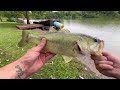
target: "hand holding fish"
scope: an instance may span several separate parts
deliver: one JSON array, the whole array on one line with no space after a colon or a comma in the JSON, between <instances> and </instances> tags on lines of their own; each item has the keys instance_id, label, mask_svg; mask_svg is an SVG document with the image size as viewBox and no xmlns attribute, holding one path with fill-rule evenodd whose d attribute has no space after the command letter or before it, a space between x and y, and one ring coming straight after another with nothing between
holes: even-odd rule
<instances>
[{"instance_id":1,"label":"hand holding fish","mask_svg":"<svg viewBox=\"0 0 120 90\"><path fill-rule=\"evenodd\" d=\"M120 78L120 58L116 56L109 52L104 51L103 50L102 55L103 56L93 55L91 57L94 61L96 68L99 72L107 76L116 78Z\"/></svg>"},{"instance_id":2,"label":"hand holding fish","mask_svg":"<svg viewBox=\"0 0 120 90\"><path fill-rule=\"evenodd\" d=\"M26 78L32 74L38 72L47 61L52 58L55 54L49 53L43 53L42 51L43 49L46 44L46 40L44 37L41 42L37 46L32 48L29 50L28 50L26 54L16 61L1 68L0 69L0 78L3 79L22 79Z\"/></svg>"},{"instance_id":3,"label":"hand holding fish","mask_svg":"<svg viewBox=\"0 0 120 90\"><path fill-rule=\"evenodd\" d=\"M27 65L27 62L30 68L29 68L26 73L27 75L28 76L34 73L35 73L40 70L43 65L50 59L56 54L53 54L48 52L46 53L42 52L42 50L44 47L46 43L46 39L44 38L43 38L40 44L35 47L34 47L27 51L27 52L21 59L25 60L22 62L26 62Z\"/></svg>"}]
</instances>

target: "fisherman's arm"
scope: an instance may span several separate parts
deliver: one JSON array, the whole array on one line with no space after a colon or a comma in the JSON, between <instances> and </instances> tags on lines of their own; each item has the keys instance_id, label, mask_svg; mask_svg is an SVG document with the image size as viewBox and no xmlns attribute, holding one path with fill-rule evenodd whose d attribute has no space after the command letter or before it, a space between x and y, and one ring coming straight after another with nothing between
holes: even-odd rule
<instances>
[{"instance_id":1,"label":"fisherman's arm","mask_svg":"<svg viewBox=\"0 0 120 90\"><path fill-rule=\"evenodd\" d=\"M31 75L39 71L45 64L48 60L52 58L55 54L49 53L45 53L41 52L44 47L46 43L46 39L44 38L43 38L40 44L35 47L34 47L27 51L28 52L19 59L12 63L5 66L1 68L0 69L0 78L3 79L22 79L26 78Z\"/></svg>"},{"instance_id":2,"label":"fisherman's arm","mask_svg":"<svg viewBox=\"0 0 120 90\"><path fill-rule=\"evenodd\" d=\"M27 71L30 65L29 66L29 62L25 62L27 61L23 59L24 60L20 59L10 64L5 66L0 69L0 78L3 79L22 79L26 78L28 74L27 75ZM42 65L41 64L41 66L42 66Z\"/></svg>"}]
</instances>

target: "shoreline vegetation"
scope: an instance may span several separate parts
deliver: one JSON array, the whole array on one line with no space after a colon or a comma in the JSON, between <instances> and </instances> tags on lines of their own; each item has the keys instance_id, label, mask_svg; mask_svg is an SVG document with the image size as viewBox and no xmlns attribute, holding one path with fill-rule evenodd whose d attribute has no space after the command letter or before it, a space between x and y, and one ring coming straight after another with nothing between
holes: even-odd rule
<instances>
[{"instance_id":1,"label":"shoreline vegetation","mask_svg":"<svg viewBox=\"0 0 120 90\"><path fill-rule=\"evenodd\" d=\"M71 20L89 18L110 18L108 19L115 18L120 18L120 11L60 11L56 12L48 11L31 11L30 14L28 10L27 17L30 19L64 19L69 20L67 19ZM26 18L26 14L25 11L0 11L0 20L1 22L6 20L7 21L11 22L15 22L17 19L18 18Z\"/></svg>"}]
</instances>

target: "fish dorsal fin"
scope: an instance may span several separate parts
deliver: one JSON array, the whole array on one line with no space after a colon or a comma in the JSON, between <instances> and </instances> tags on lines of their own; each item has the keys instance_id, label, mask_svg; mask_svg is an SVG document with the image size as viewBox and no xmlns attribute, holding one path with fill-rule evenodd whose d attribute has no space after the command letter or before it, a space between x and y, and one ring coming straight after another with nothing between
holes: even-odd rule
<instances>
[{"instance_id":1,"label":"fish dorsal fin","mask_svg":"<svg viewBox=\"0 0 120 90\"><path fill-rule=\"evenodd\" d=\"M73 58L74 57L70 57L62 55L63 59L64 59L65 63L69 63Z\"/></svg>"},{"instance_id":2,"label":"fish dorsal fin","mask_svg":"<svg viewBox=\"0 0 120 90\"><path fill-rule=\"evenodd\" d=\"M70 33L71 32L67 29L63 29L58 32Z\"/></svg>"},{"instance_id":3,"label":"fish dorsal fin","mask_svg":"<svg viewBox=\"0 0 120 90\"><path fill-rule=\"evenodd\" d=\"M52 27L50 27L49 32L57 32L57 30L56 30Z\"/></svg>"}]
</instances>

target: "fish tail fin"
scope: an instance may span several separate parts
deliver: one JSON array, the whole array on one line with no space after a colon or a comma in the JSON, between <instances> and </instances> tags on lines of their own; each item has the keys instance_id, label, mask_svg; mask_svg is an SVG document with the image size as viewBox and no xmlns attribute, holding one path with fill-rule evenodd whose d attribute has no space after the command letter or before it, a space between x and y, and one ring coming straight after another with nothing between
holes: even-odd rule
<instances>
[{"instance_id":1,"label":"fish tail fin","mask_svg":"<svg viewBox=\"0 0 120 90\"><path fill-rule=\"evenodd\" d=\"M27 44L29 41L29 35L30 33L24 30L22 32L22 38L18 44L19 47L23 47L23 46L27 45Z\"/></svg>"}]
</instances>

